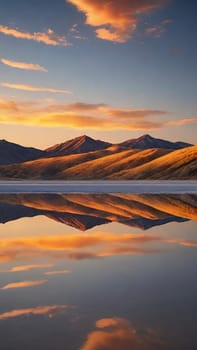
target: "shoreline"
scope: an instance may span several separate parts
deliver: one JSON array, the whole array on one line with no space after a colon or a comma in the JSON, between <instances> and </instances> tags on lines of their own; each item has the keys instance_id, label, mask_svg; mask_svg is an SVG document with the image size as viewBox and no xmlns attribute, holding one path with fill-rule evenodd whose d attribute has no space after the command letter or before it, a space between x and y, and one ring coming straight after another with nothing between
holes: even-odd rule
<instances>
[{"instance_id":1,"label":"shoreline","mask_svg":"<svg viewBox=\"0 0 197 350\"><path fill-rule=\"evenodd\" d=\"M136 193L140 194L147 193L164 193L175 194L190 193L197 194L197 180L160 180L155 180L149 181L151 180L110 181L106 180L84 181L58 181L54 180L50 181L45 180L41 181L21 180L12 181L14 180L6 181L0 180L0 194L23 193L94 193Z\"/></svg>"}]
</instances>

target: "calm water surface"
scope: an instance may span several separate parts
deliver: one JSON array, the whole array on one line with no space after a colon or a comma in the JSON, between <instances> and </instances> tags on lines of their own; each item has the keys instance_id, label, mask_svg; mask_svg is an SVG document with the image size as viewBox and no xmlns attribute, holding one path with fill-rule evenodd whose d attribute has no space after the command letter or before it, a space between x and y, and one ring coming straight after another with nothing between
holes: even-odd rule
<instances>
[{"instance_id":1,"label":"calm water surface","mask_svg":"<svg viewBox=\"0 0 197 350\"><path fill-rule=\"evenodd\" d=\"M149 194L139 195L130 194L15 194L0 194L0 328L1 350L16 350L20 349L41 350L166 350L197 349L197 281L196 277L197 259L197 195L192 194L178 195L167 194L157 195Z\"/></svg>"}]
</instances>

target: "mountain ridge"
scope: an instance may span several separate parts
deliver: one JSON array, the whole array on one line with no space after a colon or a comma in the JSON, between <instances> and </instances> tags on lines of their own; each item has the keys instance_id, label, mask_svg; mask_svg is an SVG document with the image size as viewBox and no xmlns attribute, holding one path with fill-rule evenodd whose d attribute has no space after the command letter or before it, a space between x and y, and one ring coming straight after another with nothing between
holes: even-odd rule
<instances>
[{"instance_id":1,"label":"mountain ridge","mask_svg":"<svg viewBox=\"0 0 197 350\"><path fill-rule=\"evenodd\" d=\"M134 148L139 149L159 148L170 149L179 149L192 146L192 144L187 143L180 141L173 142L165 140L159 138L155 138L148 134L145 134L138 138L128 140L123 142L119 144L121 146Z\"/></svg>"},{"instance_id":2,"label":"mountain ridge","mask_svg":"<svg viewBox=\"0 0 197 350\"><path fill-rule=\"evenodd\" d=\"M92 151L105 149L113 145L110 143L99 140L96 140L86 135L82 135L82 136L72 139L45 149L45 150L47 157L61 156L66 155L74 154L91 152Z\"/></svg>"},{"instance_id":3,"label":"mountain ridge","mask_svg":"<svg viewBox=\"0 0 197 350\"><path fill-rule=\"evenodd\" d=\"M85 135L67 141L51 147L43 151L33 148L20 146L4 140L0 141L0 179L16 179L79 180L98 179L115 180L154 179L197 179L197 147L180 141L174 142L154 138L149 135L144 135L136 139L131 139L119 144L113 144L98 140L95 140Z\"/></svg>"}]
</instances>

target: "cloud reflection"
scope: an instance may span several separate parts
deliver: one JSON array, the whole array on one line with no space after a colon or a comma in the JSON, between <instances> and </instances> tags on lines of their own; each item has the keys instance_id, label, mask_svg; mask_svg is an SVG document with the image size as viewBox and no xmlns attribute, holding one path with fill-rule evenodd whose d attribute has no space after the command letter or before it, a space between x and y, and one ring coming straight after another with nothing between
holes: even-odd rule
<instances>
[{"instance_id":1,"label":"cloud reflection","mask_svg":"<svg viewBox=\"0 0 197 350\"><path fill-rule=\"evenodd\" d=\"M12 239L3 239L0 243L1 254L0 259L2 263L10 261L36 259L40 258L63 259L68 259L77 260L102 258L112 256L120 255L151 254L164 253L171 246L177 245L187 248L197 246L197 242L189 240L164 238L156 235L124 233L120 234L114 234L106 232L100 232L96 233L72 234L45 236L20 237ZM10 272L27 271L36 268L40 268L52 266L54 264L44 265L31 264L12 268ZM47 275L69 273L70 271L66 269L46 272Z\"/></svg>"},{"instance_id":2,"label":"cloud reflection","mask_svg":"<svg viewBox=\"0 0 197 350\"><path fill-rule=\"evenodd\" d=\"M25 265L12 267L8 272L19 272L32 270L37 269L42 269L54 267L54 265L52 264L33 264L31 265Z\"/></svg>"},{"instance_id":3,"label":"cloud reflection","mask_svg":"<svg viewBox=\"0 0 197 350\"><path fill-rule=\"evenodd\" d=\"M57 270L55 271L51 271L45 272L45 275L58 275L65 274L69 274L72 272L69 270Z\"/></svg>"},{"instance_id":4,"label":"cloud reflection","mask_svg":"<svg viewBox=\"0 0 197 350\"><path fill-rule=\"evenodd\" d=\"M46 315L50 318L51 318L61 313L65 313L63 312L69 307L66 305L50 305L48 306L40 306L31 308L17 309L16 309L3 313L0 314L0 320L4 320L12 318L15 318L23 316L42 315Z\"/></svg>"},{"instance_id":5,"label":"cloud reflection","mask_svg":"<svg viewBox=\"0 0 197 350\"><path fill-rule=\"evenodd\" d=\"M138 332L126 318L111 318L101 319L96 322L96 329L88 334L87 338L85 342L79 350L142 350L168 350L172 348L168 346L165 343L154 330L148 330L146 329Z\"/></svg>"},{"instance_id":6,"label":"cloud reflection","mask_svg":"<svg viewBox=\"0 0 197 350\"><path fill-rule=\"evenodd\" d=\"M36 280L34 281L26 281L16 282L10 283L6 285L1 288L0 289L3 290L13 289L20 288L25 288L29 287L38 286L46 283L47 282L49 281L47 280Z\"/></svg>"}]
</instances>

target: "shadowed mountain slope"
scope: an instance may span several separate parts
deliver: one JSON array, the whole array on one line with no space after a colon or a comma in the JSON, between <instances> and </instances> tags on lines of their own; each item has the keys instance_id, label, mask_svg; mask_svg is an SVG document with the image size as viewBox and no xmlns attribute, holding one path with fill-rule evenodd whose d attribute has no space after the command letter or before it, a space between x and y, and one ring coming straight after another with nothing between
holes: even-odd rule
<instances>
[{"instance_id":1,"label":"shadowed mountain slope","mask_svg":"<svg viewBox=\"0 0 197 350\"><path fill-rule=\"evenodd\" d=\"M29 147L24 147L14 143L9 142L5 140L0 140L0 165L4 165L24 162L28 160L33 160L41 157L45 155L44 151Z\"/></svg>"}]
</instances>

